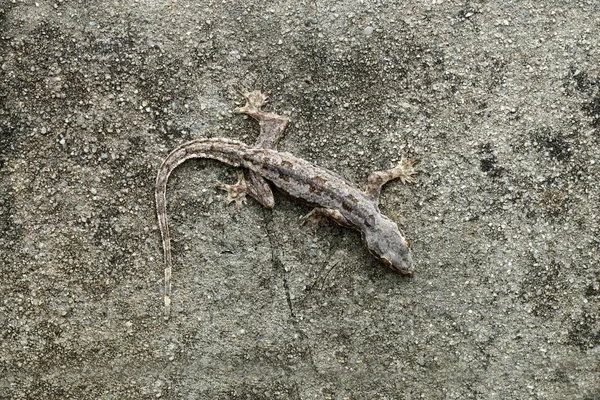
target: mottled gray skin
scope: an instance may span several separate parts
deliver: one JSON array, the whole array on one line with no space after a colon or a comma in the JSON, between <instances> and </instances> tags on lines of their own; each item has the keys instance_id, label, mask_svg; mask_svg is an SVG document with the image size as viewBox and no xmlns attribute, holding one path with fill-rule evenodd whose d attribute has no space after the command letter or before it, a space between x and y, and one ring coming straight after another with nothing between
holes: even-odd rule
<instances>
[{"instance_id":1,"label":"mottled gray skin","mask_svg":"<svg viewBox=\"0 0 600 400\"><path fill-rule=\"evenodd\" d=\"M388 266L398 272L406 274L412 273L412 264L406 241L395 223L380 213L376 204L360 191L326 169L314 165L289 153L267 149L250 147L240 142L219 138L214 139L201 139L186 143L173 151L164 162L157 181L159 187L164 187L171 171L184 161L191 158L205 158L218 160L235 167L244 167L262 176L292 196L320 206L319 213L325 213L341 224L359 230L362 234L363 239L371 252ZM161 211L165 209L160 195L157 199ZM166 223L161 222L161 230L165 229Z\"/></svg>"},{"instance_id":2,"label":"mottled gray skin","mask_svg":"<svg viewBox=\"0 0 600 400\"><path fill-rule=\"evenodd\" d=\"M250 115L260 121L261 131L256 147L251 147L241 142L223 138L201 139L188 142L174 149L164 161L157 176L156 189L157 214L163 241L165 264L165 308L168 316L170 308L171 250L166 211L166 187L170 173L183 162L192 158L214 159L235 167L242 167L248 170L249 181L244 180L242 173L236 185L218 185L228 192L227 202L235 201L239 204L245 201L246 193L265 206L271 209L274 205L273 195L266 180L293 196L318 206L312 213L329 217L341 225L360 231L368 250L388 267L401 274L411 274L413 270L408 244L395 222L380 213L378 206L378 199L381 186L390 180L398 178L405 182L413 182L412 176L415 172L410 161L403 161L394 169L374 172L369 176L366 193L362 192L334 173L288 153L275 150L276 145L288 121L279 115L261 112L260 107L267 99L261 92L243 92L247 99L247 104L236 112Z\"/></svg>"}]
</instances>

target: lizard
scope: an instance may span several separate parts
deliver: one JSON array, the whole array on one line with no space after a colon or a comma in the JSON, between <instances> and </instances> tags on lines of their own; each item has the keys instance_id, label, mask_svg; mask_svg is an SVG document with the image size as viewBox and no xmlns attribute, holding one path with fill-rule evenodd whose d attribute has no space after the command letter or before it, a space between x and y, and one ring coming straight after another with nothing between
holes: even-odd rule
<instances>
[{"instance_id":1,"label":"lizard","mask_svg":"<svg viewBox=\"0 0 600 400\"><path fill-rule=\"evenodd\" d=\"M328 217L342 226L360 231L362 239L369 251L387 267L401 274L409 275L413 274L413 264L408 242L396 223L381 213L378 206L381 187L391 180L399 179L404 183L415 183L413 176L417 171L413 166L414 162L403 158L395 168L372 172L368 177L365 192L351 185L338 175L290 153L277 151L277 144L289 121L286 117L263 111L262 107L267 101L267 96L258 90L250 92L241 89L247 103L233 111L238 114L246 114L258 121L260 126L260 134L254 147L235 140L223 138L196 139L185 143L171 151L159 169L156 181L155 196L158 223L161 234L165 268L164 295L165 318L169 318L171 306L171 283L172 265L171 246L166 207L166 193L168 178L173 170L188 159L199 158L213 159L238 168L238 182L232 185L218 184L217 188L227 191L227 205L234 201L239 206L245 202L247 194L266 208L274 208L275 202L269 182L290 195L317 206L306 218Z\"/></svg>"}]
</instances>

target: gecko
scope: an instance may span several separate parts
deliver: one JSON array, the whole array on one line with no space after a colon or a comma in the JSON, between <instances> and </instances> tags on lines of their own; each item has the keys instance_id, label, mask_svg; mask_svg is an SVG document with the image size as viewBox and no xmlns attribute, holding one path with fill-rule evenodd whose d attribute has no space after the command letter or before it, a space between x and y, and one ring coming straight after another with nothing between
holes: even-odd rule
<instances>
[{"instance_id":1,"label":"gecko","mask_svg":"<svg viewBox=\"0 0 600 400\"><path fill-rule=\"evenodd\" d=\"M159 169L156 181L155 196L158 223L161 234L165 268L164 287L165 318L169 318L171 306L171 284L172 266L171 243L167 218L166 193L168 179L173 170L188 159L198 158L213 159L238 168L238 182L232 185L218 184L217 188L227 191L226 203L236 202L238 207L245 202L247 194L266 208L273 208L275 204L274 198L269 182L291 195L316 206L306 218L329 218L342 226L359 231L368 250L387 267L401 274L408 275L413 274L413 264L408 242L396 223L381 213L378 206L381 187L391 180L399 179L404 183L415 183L413 176L417 171L413 166L414 162L403 158L395 168L372 172L368 177L365 191L359 190L334 173L287 152L277 151L277 145L289 121L286 117L263 111L262 107L267 101L267 96L259 90L250 92L241 89L247 103L233 111L238 114L245 114L257 120L260 126L260 132L255 145L251 146L235 140L223 138L212 138L192 140L177 147L167 156Z\"/></svg>"}]
</instances>

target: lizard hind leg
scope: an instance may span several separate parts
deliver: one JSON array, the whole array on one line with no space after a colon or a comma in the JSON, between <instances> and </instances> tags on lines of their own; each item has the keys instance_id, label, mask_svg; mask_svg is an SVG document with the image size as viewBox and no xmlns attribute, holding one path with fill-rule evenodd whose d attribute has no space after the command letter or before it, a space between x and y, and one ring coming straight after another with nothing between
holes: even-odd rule
<instances>
[{"instance_id":1,"label":"lizard hind leg","mask_svg":"<svg viewBox=\"0 0 600 400\"><path fill-rule=\"evenodd\" d=\"M376 204L378 203L381 187L390 181L396 179L400 179L402 183L416 183L416 179L412 176L419 172L414 166L415 162L412 160L407 160L403 158L399 164L394 168L387 170L375 171L370 174L367 180L367 184L366 193L370 200L374 201Z\"/></svg>"}]
</instances>

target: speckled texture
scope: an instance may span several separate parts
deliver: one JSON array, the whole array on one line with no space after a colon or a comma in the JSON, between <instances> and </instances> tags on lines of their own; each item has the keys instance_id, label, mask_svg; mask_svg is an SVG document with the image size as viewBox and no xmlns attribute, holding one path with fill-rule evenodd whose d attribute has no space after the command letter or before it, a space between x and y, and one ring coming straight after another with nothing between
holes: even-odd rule
<instances>
[{"instance_id":1,"label":"speckled texture","mask_svg":"<svg viewBox=\"0 0 600 400\"><path fill-rule=\"evenodd\" d=\"M152 1L125 2L17 0L0 2L0 397L10 399L189 399L595 399L600 397L600 97L599 8L594 1L448 2L350 2ZM235 182L235 170L213 161L189 161L175 171L169 183L169 210L178 277L173 294L182 300L167 323L162 318L162 274L160 238L154 213L153 189L156 172L168 150L195 138L225 137L253 144L257 124L229 112L238 99L237 87L258 88L272 94L270 110L289 110L290 122L279 148L332 170L352 182L364 182L366 171L390 168L405 154L421 161L418 185L389 185L383 189L380 209L403 228L412 245L416 276L407 279L382 268L364 249L357 234L330 223L315 231L297 221L311 209L277 192L272 212L252 200L240 211L224 205L225 193L213 189L216 182Z\"/></svg>"}]
</instances>

